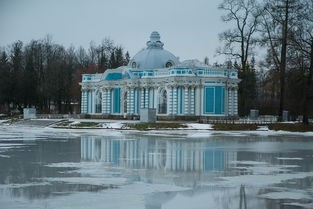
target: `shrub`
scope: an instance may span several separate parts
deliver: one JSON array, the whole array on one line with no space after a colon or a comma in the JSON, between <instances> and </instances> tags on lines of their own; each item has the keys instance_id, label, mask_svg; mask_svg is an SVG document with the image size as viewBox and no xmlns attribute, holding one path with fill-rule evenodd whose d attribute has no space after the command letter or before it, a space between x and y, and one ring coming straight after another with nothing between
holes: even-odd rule
<instances>
[{"instance_id":1,"label":"shrub","mask_svg":"<svg viewBox=\"0 0 313 209\"><path fill-rule=\"evenodd\" d=\"M186 126L182 124L178 123L135 123L133 124L128 124L128 127L132 128L137 130L144 131L151 129L157 129L155 130L162 129L170 129L185 128Z\"/></svg>"},{"instance_id":2,"label":"shrub","mask_svg":"<svg viewBox=\"0 0 313 209\"><path fill-rule=\"evenodd\" d=\"M214 130L226 131L231 130L255 130L259 127L255 124L214 124L213 127Z\"/></svg>"},{"instance_id":3,"label":"shrub","mask_svg":"<svg viewBox=\"0 0 313 209\"><path fill-rule=\"evenodd\" d=\"M276 124L271 124L268 126L270 130L274 130L276 131L280 130L284 131L299 132L313 131L313 124L309 124L307 125L300 123L292 124L294 123L274 123Z\"/></svg>"},{"instance_id":4,"label":"shrub","mask_svg":"<svg viewBox=\"0 0 313 209\"><path fill-rule=\"evenodd\" d=\"M100 124L96 122L81 122L77 124L72 125L75 127L96 127Z\"/></svg>"}]
</instances>

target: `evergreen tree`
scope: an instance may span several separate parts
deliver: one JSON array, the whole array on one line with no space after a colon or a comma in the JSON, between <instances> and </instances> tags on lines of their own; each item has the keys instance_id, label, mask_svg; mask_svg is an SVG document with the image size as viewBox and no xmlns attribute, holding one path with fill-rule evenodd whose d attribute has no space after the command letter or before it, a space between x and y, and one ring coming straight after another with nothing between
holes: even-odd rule
<instances>
[{"instance_id":1,"label":"evergreen tree","mask_svg":"<svg viewBox=\"0 0 313 209\"><path fill-rule=\"evenodd\" d=\"M123 54L123 50L122 47L117 47L115 50L115 61L116 61L115 65L116 63L115 67L119 67L124 65L125 61Z\"/></svg>"},{"instance_id":2,"label":"evergreen tree","mask_svg":"<svg viewBox=\"0 0 313 209\"><path fill-rule=\"evenodd\" d=\"M111 52L109 63L109 68L111 69L116 68L116 60L115 51Z\"/></svg>"},{"instance_id":3,"label":"evergreen tree","mask_svg":"<svg viewBox=\"0 0 313 209\"><path fill-rule=\"evenodd\" d=\"M17 41L11 45L11 53L10 57L11 73L10 72L11 77L9 79L11 80L10 84L10 96L12 104L12 106L14 110L17 106L21 112L22 108L22 100L23 96L21 92L22 92L23 86L22 80L23 74L24 65L23 56L23 44L21 41Z\"/></svg>"},{"instance_id":4,"label":"evergreen tree","mask_svg":"<svg viewBox=\"0 0 313 209\"><path fill-rule=\"evenodd\" d=\"M5 51L3 51L1 52L0 63L0 105L4 105L4 109L7 111L9 110L9 106L11 101L10 88L12 84L10 79L11 75L8 57ZM1 107L0 109L1 111Z\"/></svg>"},{"instance_id":5,"label":"evergreen tree","mask_svg":"<svg viewBox=\"0 0 313 209\"><path fill-rule=\"evenodd\" d=\"M79 83L81 80L81 74L86 73L101 73L110 68L116 68L125 64L129 59L129 53L124 56L122 47L116 46L112 40L107 38L103 40L99 46L92 42L87 53L84 48L80 47L76 49L72 46L66 50L63 46L53 43L50 35L41 40L34 40L25 45L20 41L14 42L10 47L8 51L0 50L0 110L6 109L6 111L18 108L21 112L23 107L30 106L36 106L39 112L48 113L53 105L58 107L54 110L58 113L66 112L64 113L72 112L71 105L72 102L77 103L80 99L80 88Z\"/></svg>"},{"instance_id":6,"label":"evergreen tree","mask_svg":"<svg viewBox=\"0 0 313 209\"><path fill-rule=\"evenodd\" d=\"M124 64L122 65L127 66L130 60L130 56L128 50L125 54Z\"/></svg>"}]
</instances>

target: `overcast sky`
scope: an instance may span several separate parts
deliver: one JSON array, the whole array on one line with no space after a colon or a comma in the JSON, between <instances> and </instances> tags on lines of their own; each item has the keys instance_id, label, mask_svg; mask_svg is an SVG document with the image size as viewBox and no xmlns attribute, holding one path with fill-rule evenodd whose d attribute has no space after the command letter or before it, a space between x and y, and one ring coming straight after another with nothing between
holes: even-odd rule
<instances>
[{"instance_id":1,"label":"overcast sky","mask_svg":"<svg viewBox=\"0 0 313 209\"><path fill-rule=\"evenodd\" d=\"M164 48L170 51L175 55L179 57L181 61L187 59L198 59L202 61L206 55L212 64L215 60L224 61L224 57L215 57L216 48L220 45L217 35L228 27L221 21L222 11L217 10L218 4L223 0L104 0L0 0L0 46L6 46L17 40L20 40L26 43L33 39L39 39L44 38L47 34L51 34L54 42L68 47L72 44L76 47L82 46L87 49L91 40L98 44L107 36L119 44L133 56L140 50L145 47L150 35L152 31L158 31L161 36L161 40L164 44Z\"/></svg>"}]
</instances>

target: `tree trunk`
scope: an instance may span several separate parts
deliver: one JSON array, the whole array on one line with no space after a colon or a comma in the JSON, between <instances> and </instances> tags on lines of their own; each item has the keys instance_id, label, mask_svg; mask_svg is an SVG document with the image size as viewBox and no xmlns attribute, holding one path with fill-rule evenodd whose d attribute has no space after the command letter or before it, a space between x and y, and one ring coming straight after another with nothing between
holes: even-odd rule
<instances>
[{"instance_id":1,"label":"tree trunk","mask_svg":"<svg viewBox=\"0 0 313 209\"><path fill-rule=\"evenodd\" d=\"M285 19L283 23L282 34L282 45L281 54L280 73L280 95L279 114L279 118L278 116L279 121L282 121L282 116L284 108L285 86L285 79L286 63L287 43L288 24L289 8L289 0L286 0L285 5Z\"/></svg>"},{"instance_id":2,"label":"tree trunk","mask_svg":"<svg viewBox=\"0 0 313 209\"><path fill-rule=\"evenodd\" d=\"M303 116L302 123L305 124L309 124L308 115L308 110L309 102L311 98L311 96L308 91L308 89L310 90L312 86L313 67L313 66L313 39L310 48L310 64L309 73L307 78L306 87L304 90L304 95L303 112Z\"/></svg>"}]
</instances>

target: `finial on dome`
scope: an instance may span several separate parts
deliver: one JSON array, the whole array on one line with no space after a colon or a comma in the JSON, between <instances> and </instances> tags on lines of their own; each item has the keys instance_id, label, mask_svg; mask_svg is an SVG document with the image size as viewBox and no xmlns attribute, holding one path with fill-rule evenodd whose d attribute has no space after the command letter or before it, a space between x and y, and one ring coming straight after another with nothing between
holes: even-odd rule
<instances>
[{"instance_id":1,"label":"finial on dome","mask_svg":"<svg viewBox=\"0 0 313 209\"><path fill-rule=\"evenodd\" d=\"M150 41L147 42L147 47L150 48L160 48L162 49L164 44L160 41L160 35L157 31L153 31L150 36Z\"/></svg>"},{"instance_id":2,"label":"finial on dome","mask_svg":"<svg viewBox=\"0 0 313 209\"><path fill-rule=\"evenodd\" d=\"M153 31L150 36L150 41L155 41L153 42L160 41L160 36L158 32L157 31Z\"/></svg>"}]
</instances>

